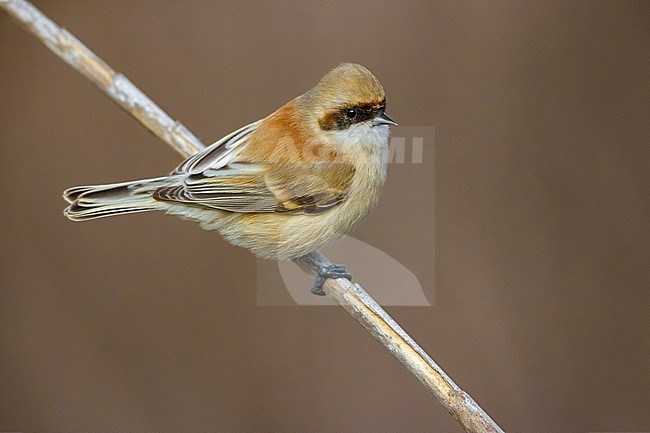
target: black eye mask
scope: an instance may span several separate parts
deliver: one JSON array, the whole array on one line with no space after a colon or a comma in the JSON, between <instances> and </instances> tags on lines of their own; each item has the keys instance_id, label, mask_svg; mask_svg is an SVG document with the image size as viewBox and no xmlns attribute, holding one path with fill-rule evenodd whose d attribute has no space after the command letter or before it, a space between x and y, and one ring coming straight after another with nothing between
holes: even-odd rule
<instances>
[{"instance_id":1,"label":"black eye mask","mask_svg":"<svg viewBox=\"0 0 650 433\"><path fill-rule=\"evenodd\" d=\"M326 115L318 121L322 130L328 131L337 130L344 130L355 124L372 120L384 112L386 106L384 101L378 104L374 103L360 104L353 106L347 106Z\"/></svg>"}]
</instances>

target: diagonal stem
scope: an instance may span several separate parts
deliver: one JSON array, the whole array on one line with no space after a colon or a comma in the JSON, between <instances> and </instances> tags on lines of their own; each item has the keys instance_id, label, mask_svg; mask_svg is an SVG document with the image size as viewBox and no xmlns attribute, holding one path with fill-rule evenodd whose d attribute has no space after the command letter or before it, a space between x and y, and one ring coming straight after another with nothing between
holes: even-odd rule
<instances>
[{"instance_id":1,"label":"diagonal stem","mask_svg":"<svg viewBox=\"0 0 650 433\"><path fill-rule=\"evenodd\" d=\"M346 279L327 279L323 287L326 294L332 298L356 320L409 370L440 402L465 430L472 433L503 432L500 428L467 393L462 390L404 330L359 284L355 284ZM319 251L310 254L307 260L301 258L295 261L304 270L310 273L315 273L318 267L332 265L331 261Z\"/></svg>"}]
</instances>

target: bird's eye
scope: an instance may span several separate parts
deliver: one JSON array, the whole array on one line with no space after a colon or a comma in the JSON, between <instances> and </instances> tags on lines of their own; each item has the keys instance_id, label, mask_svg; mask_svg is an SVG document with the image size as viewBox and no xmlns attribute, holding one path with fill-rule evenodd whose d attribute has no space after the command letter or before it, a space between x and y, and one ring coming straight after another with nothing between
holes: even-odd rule
<instances>
[{"instance_id":1,"label":"bird's eye","mask_svg":"<svg viewBox=\"0 0 650 433\"><path fill-rule=\"evenodd\" d=\"M356 118L357 114L356 110L352 109L346 109L345 112L346 116L350 119L352 119Z\"/></svg>"}]
</instances>

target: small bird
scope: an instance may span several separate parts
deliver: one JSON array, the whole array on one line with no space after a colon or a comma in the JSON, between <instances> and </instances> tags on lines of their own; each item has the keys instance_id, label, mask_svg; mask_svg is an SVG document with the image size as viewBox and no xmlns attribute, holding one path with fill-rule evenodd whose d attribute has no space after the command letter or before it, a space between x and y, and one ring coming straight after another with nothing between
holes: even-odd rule
<instances>
[{"instance_id":1,"label":"small bird","mask_svg":"<svg viewBox=\"0 0 650 433\"><path fill-rule=\"evenodd\" d=\"M286 104L270 115L231 133L186 160L168 176L112 184L74 187L64 191L63 197L70 204L63 213L71 220L80 221L122 214L158 210L199 223L205 229L216 230L232 244L247 248L261 258L280 260L308 259L309 255L353 229L368 213L377 201L386 178L389 146L390 125L398 125L386 115L385 91L377 78L366 67L353 63L343 63L326 74L316 86ZM323 295L322 286L326 278L352 278L342 265L319 265L311 291Z\"/></svg>"}]
</instances>

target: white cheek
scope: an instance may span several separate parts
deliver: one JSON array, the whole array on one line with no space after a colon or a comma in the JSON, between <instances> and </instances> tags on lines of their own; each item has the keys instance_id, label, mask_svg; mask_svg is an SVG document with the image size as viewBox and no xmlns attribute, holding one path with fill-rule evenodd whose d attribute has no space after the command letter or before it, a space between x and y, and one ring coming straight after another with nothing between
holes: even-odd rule
<instances>
[{"instance_id":1,"label":"white cheek","mask_svg":"<svg viewBox=\"0 0 650 433\"><path fill-rule=\"evenodd\" d=\"M381 125L373 126L367 122L351 125L349 128L341 131L334 131L333 136L337 145L343 149L352 150L378 150L387 147L390 131L388 125Z\"/></svg>"}]
</instances>

